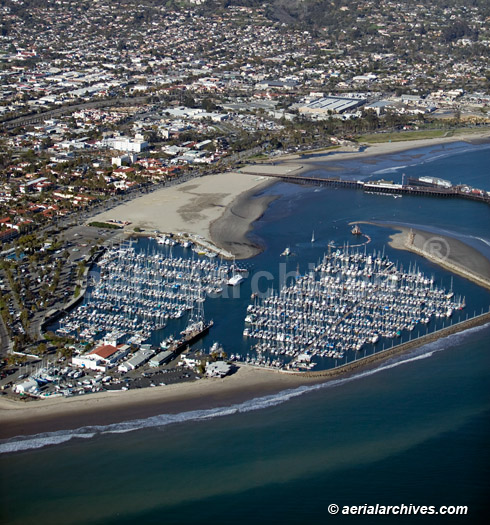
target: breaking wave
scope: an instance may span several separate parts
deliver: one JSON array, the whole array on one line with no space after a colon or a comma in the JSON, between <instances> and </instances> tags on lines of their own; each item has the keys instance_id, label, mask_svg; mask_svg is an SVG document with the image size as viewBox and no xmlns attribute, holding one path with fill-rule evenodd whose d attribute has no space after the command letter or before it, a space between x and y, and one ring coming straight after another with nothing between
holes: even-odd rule
<instances>
[{"instance_id":1,"label":"breaking wave","mask_svg":"<svg viewBox=\"0 0 490 525\"><path fill-rule=\"evenodd\" d=\"M446 144L435 144L432 146L427 146L430 148L430 153L422 154L419 159L415 159L407 165L389 167L372 172L371 176L384 174L395 173L402 169L428 164L432 163L436 161L457 155L465 154L473 151L477 148L480 150L490 149L490 144L480 144L476 146L462 141ZM409 150L412 153L416 150Z\"/></svg>"},{"instance_id":2,"label":"breaking wave","mask_svg":"<svg viewBox=\"0 0 490 525\"><path fill-rule=\"evenodd\" d=\"M0 454L11 453L35 449L65 443L73 439L87 439L106 434L120 434L144 429L164 427L168 425L193 421L201 421L264 409L276 406L307 393L335 387L376 374L380 372L413 362L431 357L436 353L454 347L467 337L490 327L490 323L482 326L471 328L465 331L445 337L417 348L408 354L394 357L376 368L364 371L354 375L314 385L308 385L283 391L270 395L256 398L234 405L201 410L190 411L174 414L162 414L142 419L137 419L108 425L88 426L70 430L64 430L25 436L20 436L0 441Z\"/></svg>"}]
</instances>

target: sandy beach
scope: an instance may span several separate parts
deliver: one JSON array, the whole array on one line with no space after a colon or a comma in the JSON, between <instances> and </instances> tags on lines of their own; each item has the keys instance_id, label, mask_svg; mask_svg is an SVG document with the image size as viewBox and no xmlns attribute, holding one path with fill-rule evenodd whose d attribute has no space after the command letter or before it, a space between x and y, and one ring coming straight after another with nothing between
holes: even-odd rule
<instances>
[{"instance_id":1,"label":"sandy beach","mask_svg":"<svg viewBox=\"0 0 490 525\"><path fill-rule=\"evenodd\" d=\"M249 367L241 366L234 374L222 379L202 379L197 381L135 390L104 392L69 398L54 398L24 402L0 398L0 438L95 425L102 425L143 418L162 413L172 413L226 406L296 387L306 383L311 384L322 380Z\"/></svg>"},{"instance_id":2,"label":"sandy beach","mask_svg":"<svg viewBox=\"0 0 490 525\"><path fill-rule=\"evenodd\" d=\"M263 184L268 180L261 176L247 176L234 172L227 172L214 175L209 175L191 180L184 183L164 188L134 199L92 218L91 221L126 220L131 222L130 229L138 227L146 231L157 231L167 233L175 233L184 232L210 239L209 227L238 196Z\"/></svg>"},{"instance_id":3,"label":"sandy beach","mask_svg":"<svg viewBox=\"0 0 490 525\"><path fill-rule=\"evenodd\" d=\"M322 169L338 169L336 162L353 158L369 162L371 157L430 146L441 146L458 141L464 141L477 143L490 141L490 131L441 138L393 142L367 145L359 152L359 147L345 146L323 154L289 155L275 157L269 161L247 166L238 171L205 176L177 185L167 187L139 197L94 217L93 221L126 220L131 222L130 231L137 227L149 232L179 233L184 232L201 237L232 254L238 259L250 258L259 253L263 248L248 235L254 221L260 218L274 197L257 195L276 180L266 175L298 175L316 168L322 163Z\"/></svg>"},{"instance_id":4,"label":"sandy beach","mask_svg":"<svg viewBox=\"0 0 490 525\"><path fill-rule=\"evenodd\" d=\"M104 392L69 398L54 398L25 402L0 398L0 439L92 426L105 425L148 418L153 416L232 406L247 401L308 385L322 384L344 378L379 367L383 363L398 356L402 356L425 344L475 326L487 324L490 320L490 312L480 316L409 341L334 369L312 372L286 373L243 365L232 375L221 379L203 379L192 382L134 390L111 392Z\"/></svg>"},{"instance_id":5,"label":"sandy beach","mask_svg":"<svg viewBox=\"0 0 490 525\"><path fill-rule=\"evenodd\" d=\"M260 191L270 185L272 181L267 181L261 185L239 195L225 210L221 216L211 223L209 231L212 242L217 246L233 254L238 259L247 259L256 255L262 251L263 247L248 235L252 228L253 223L261 217L271 202L277 198L277 196L266 195L260 196Z\"/></svg>"},{"instance_id":6,"label":"sandy beach","mask_svg":"<svg viewBox=\"0 0 490 525\"><path fill-rule=\"evenodd\" d=\"M475 144L490 143L490 130L463 133L448 137L446 137L375 143L343 146L324 153L302 154L295 154L279 156L273 159L274 163L287 163L302 164L302 169L293 174L301 173L315 168L318 163L333 162L352 159L354 157L357 159L369 159L369 157L399 153L411 150L432 146L443 146L456 142L465 142Z\"/></svg>"},{"instance_id":7,"label":"sandy beach","mask_svg":"<svg viewBox=\"0 0 490 525\"><path fill-rule=\"evenodd\" d=\"M369 221L357 221L349 224L368 224L399 231L390 236L389 245L395 249L409 251L425 258L430 261L479 285L490 289L490 261L476 249L461 241L450 236L438 234L424 230L404 227L399 225L380 223Z\"/></svg>"},{"instance_id":8,"label":"sandy beach","mask_svg":"<svg viewBox=\"0 0 490 525\"><path fill-rule=\"evenodd\" d=\"M466 278L479 285L490 289L490 261L477 250L461 241L449 236L444 236L419 229L407 228L396 225L390 225L371 223L380 226L391 228L400 231L390 237L390 246L396 249L409 251L415 253L440 266Z\"/></svg>"},{"instance_id":9,"label":"sandy beach","mask_svg":"<svg viewBox=\"0 0 490 525\"><path fill-rule=\"evenodd\" d=\"M107 392L72 398L57 398L28 402L13 401L0 397L0 438L93 425L104 425L121 421L144 418L152 415L226 406L307 384L325 382L326 378L301 376L251 368L243 366L233 375L224 379L205 379L194 382L129 391ZM259 165L246 173L232 172L198 178L142 196L99 215L92 220L128 220L132 222L131 229L138 226L148 231L157 230L171 233L188 232L211 240L217 245L243 258L251 257L260 251L260 247L247 237L253 222L259 218L274 197L260 194L274 179L256 175L264 172ZM445 236L439 236L439 252L429 248L434 234L416 229L411 240L410 229L394 225L373 223L379 226L388 227L401 232L392 235L390 245L395 248L412 251L483 286L490 287L490 261L473 248L458 240ZM310 162L330 162L354 157L361 158L461 140L462 135L443 141L439 139L375 145L360 153L346 152L317 157ZM308 168L304 158L295 157L294 165L268 165L269 174L291 172L295 174ZM490 138L488 134L478 139ZM473 133L470 138L477 140Z\"/></svg>"}]
</instances>

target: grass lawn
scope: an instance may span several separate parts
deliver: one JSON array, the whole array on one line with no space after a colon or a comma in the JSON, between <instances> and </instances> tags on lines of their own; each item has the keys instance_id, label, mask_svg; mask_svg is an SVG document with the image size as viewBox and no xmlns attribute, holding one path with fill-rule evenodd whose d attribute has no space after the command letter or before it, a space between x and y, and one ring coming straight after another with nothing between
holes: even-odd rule
<instances>
[{"instance_id":1,"label":"grass lawn","mask_svg":"<svg viewBox=\"0 0 490 525\"><path fill-rule=\"evenodd\" d=\"M406 131L387 133L372 133L359 136L357 142L374 143L381 143L390 142L405 141L425 139L447 137L453 137L462 134L478 133L488 131L489 127L480 127L476 128L463 128L452 130L426 130Z\"/></svg>"}]
</instances>

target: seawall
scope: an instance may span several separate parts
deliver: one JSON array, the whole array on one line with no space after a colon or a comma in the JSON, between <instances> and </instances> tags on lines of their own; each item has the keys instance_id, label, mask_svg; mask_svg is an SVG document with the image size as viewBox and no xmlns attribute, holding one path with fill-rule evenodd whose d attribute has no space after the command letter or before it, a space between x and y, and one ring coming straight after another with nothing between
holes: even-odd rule
<instances>
[{"instance_id":1,"label":"seawall","mask_svg":"<svg viewBox=\"0 0 490 525\"><path fill-rule=\"evenodd\" d=\"M346 375L359 369L365 369L375 364L379 364L393 357L398 356L423 345L437 340L444 337L467 330L467 329L483 325L490 322L490 311L483 314L417 338L415 339L376 353L339 366L333 369L319 371L301 372L286 372L304 377L313 378L333 378Z\"/></svg>"},{"instance_id":2,"label":"seawall","mask_svg":"<svg viewBox=\"0 0 490 525\"><path fill-rule=\"evenodd\" d=\"M461 265L453 263L449 260L435 256L425 250L420 249L412 244L405 243L405 249L423 257L436 264L452 272L462 276L475 283L490 290L490 280L469 270Z\"/></svg>"}]
</instances>

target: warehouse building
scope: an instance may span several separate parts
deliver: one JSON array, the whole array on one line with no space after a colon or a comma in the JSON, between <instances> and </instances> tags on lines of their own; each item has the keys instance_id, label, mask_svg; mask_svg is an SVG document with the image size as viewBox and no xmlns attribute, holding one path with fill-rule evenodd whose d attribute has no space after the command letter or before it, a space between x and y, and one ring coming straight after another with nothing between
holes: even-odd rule
<instances>
[{"instance_id":1,"label":"warehouse building","mask_svg":"<svg viewBox=\"0 0 490 525\"><path fill-rule=\"evenodd\" d=\"M152 367L158 367L169 362L172 358L173 356L173 352L169 351L164 351L151 358L149 362L149 366Z\"/></svg>"},{"instance_id":2,"label":"warehouse building","mask_svg":"<svg viewBox=\"0 0 490 525\"><path fill-rule=\"evenodd\" d=\"M299 113L318 117L323 116L327 116L330 114L338 114L348 112L366 103L366 99L358 99L338 97L332 97L328 96L312 99L314 100L309 100L304 104L297 107Z\"/></svg>"}]
</instances>

